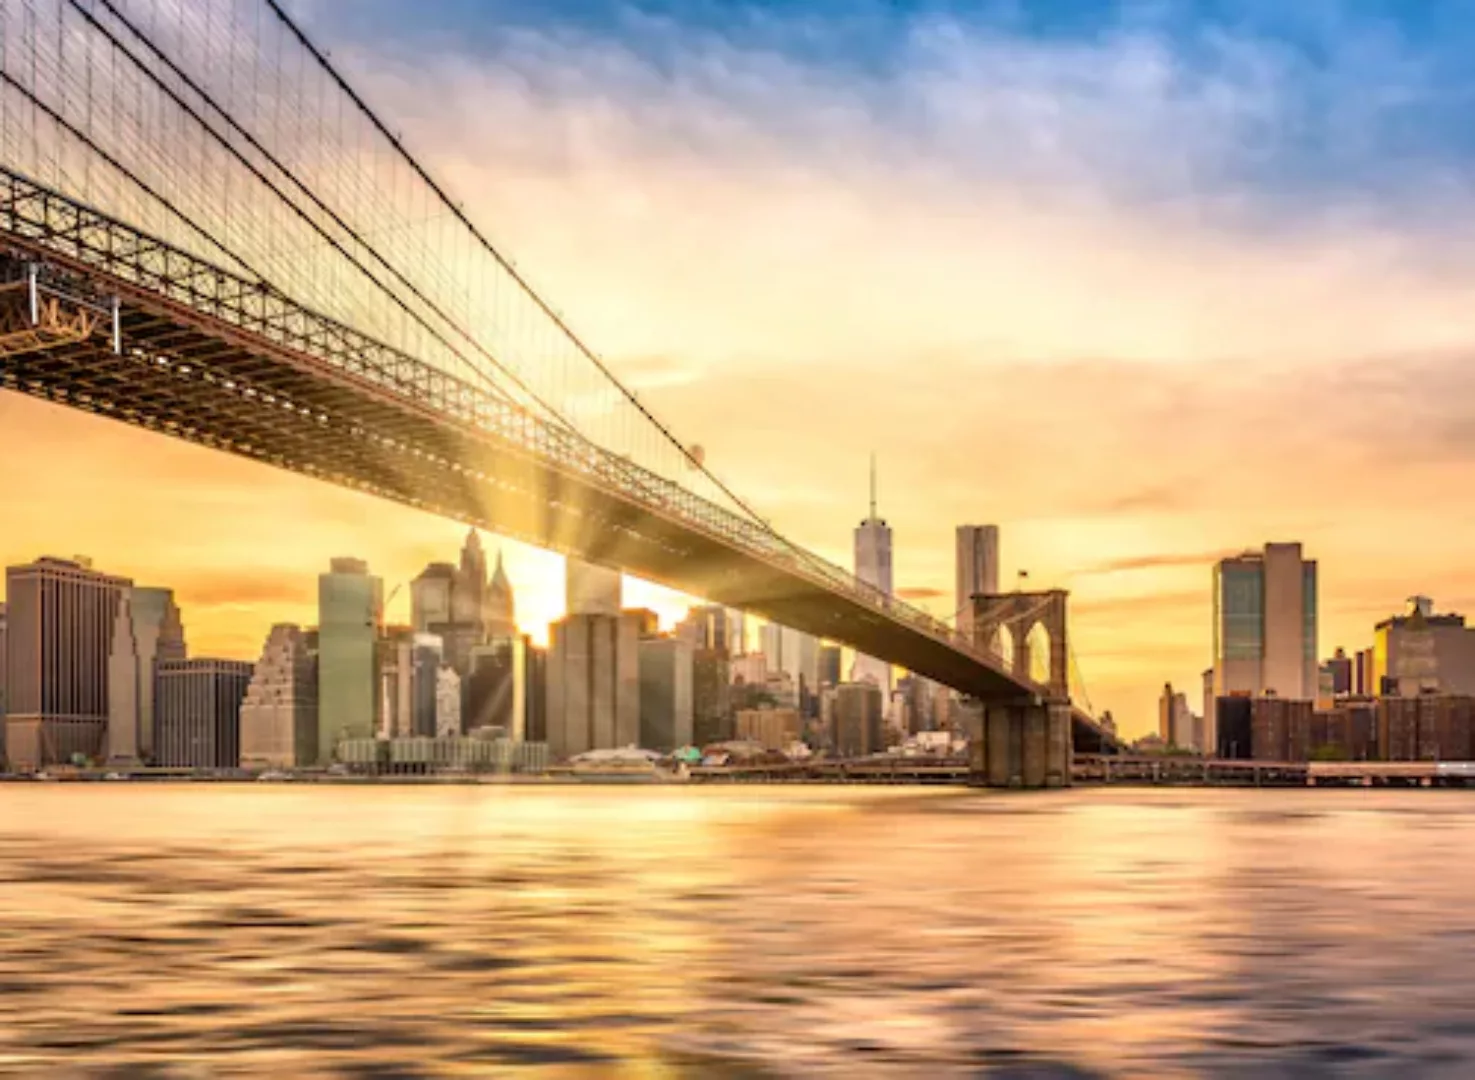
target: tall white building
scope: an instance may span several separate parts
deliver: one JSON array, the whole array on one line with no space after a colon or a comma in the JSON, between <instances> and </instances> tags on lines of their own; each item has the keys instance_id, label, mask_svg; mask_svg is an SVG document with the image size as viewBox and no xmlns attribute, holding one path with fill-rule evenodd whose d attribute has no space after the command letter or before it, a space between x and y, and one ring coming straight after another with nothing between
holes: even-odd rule
<instances>
[{"instance_id":1,"label":"tall white building","mask_svg":"<svg viewBox=\"0 0 1475 1080\"><path fill-rule=\"evenodd\" d=\"M956 528L956 583L955 612L959 629L967 636L972 637L971 597L978 594L996 594L999 590L999 528L994 525L963 525Z\"/></svg>"},{"instance_id":2,"label":"tall white building","mask_svg":"<svg viewBox=\"0 0 1475 1080\"><path fill-rule=\"evenodd\" d=\"M435 709L434 713L435 735L439 738L459 737L462 733L462 679L450 665L442 664L435 671Z\"/></svg>"},{"instance_id":3,"label":"tall white building","mask_svg":"<svg viewBox=\"0 0 1475 1080\"><path fill-rule=\"evenodd\" d=\"M875 461L873 455L871 465L870 504L869 516L855 529L855 574L861 581L874 587L888 600L894 595L892 531L887 523L878 517ZM892 666L886 661L858 654L852 669L852 681L873 683L882 690L883 700L889 700L893 681Z\"/></svg>"}]
</instances>

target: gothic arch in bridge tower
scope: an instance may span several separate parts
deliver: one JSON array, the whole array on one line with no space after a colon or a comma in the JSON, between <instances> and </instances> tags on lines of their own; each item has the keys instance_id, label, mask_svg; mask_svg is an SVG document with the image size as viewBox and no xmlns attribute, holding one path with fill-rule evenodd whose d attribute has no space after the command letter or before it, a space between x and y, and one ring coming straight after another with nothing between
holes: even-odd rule
<instances>
[{"instance_id":1,"label":"gothic arch in bridge tower","mask_svg":"<svg viewBox=\"0 0 1475 1080\"><path fill-rule=\"evenodd\" d=\"M990 649L1003 663L1006 669L1012 672L1014 668L1016 649L1013 633L1008 625L1000 625L993 629L988 639L990 643Z\"/></svg>"},{"instance_id":2,"label":"gothic arch in bridge tower","mask_svg":"<svg viewBox=\"0 0 1475 1080\"><path fill-rule=\"evenodd\" d=\"M1069 699L1069 651L1066 622L1068 593L1063 590L976 595L973 599L974 640L984 642L998 641L1000 647L995 651L1014 677L1039 684L1053 699Z\"/></svg>"},{"instance_id":3,"label":"gothic arch in bridge tower","mask_svg":"<svg viewBox=\"0 0 1475 1080\"><path fill-rule=\"evenodd\" d=\"M1050 663L1051 635L1042 621L1036 620L1029 629L1024 645L1027 658L1027 673L1032 680L1038 683L1048 685L1050 681Z\"/></svg>"}]
</instances>

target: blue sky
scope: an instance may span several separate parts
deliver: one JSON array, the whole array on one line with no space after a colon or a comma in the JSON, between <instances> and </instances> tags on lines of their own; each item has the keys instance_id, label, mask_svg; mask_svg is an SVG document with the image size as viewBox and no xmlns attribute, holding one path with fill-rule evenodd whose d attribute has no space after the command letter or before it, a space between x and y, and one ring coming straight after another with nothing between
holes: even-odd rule
<instances>
[{"instance_id":1,"label":"blue sky","mask_svg":"<svg viewBox=\"0 0 1475 1080\"><path fill-rule=\"evenodd\" d=\"M1475 8L1455 2L1214 0L1196 3L1137 2L869 3L818 2L605 4L555 0L550 3L378 0L344 3L316 1L306 9L315 33L326 42L427 57L444 50L517 70L535 92L556 93L560 73L545 67L528 42L556 43L566 55L620 50L655 86L715 88L713 67L739 57L776 59L865 109L895 132L923 140L936 136L939 120L915 91L918 78L976 64L960 92L990 82L1054 96L1048 108L1070 107L1071 98L1118 112L1122 125L1157 123L1144 104L1189 127L1207 111L1223 143L1187 167L1155 169L1149 159L1126 169L1114 156L1154 151L1135 130L1117 147L1083 140L1075 150L1102 167L1096 184L1127 198L1221 200L1254 195L1253 213L1314 213L1333 195L1382 204L1397 200L1399 213L1417 216L1424 204L1410 190L1468 182L1475 153L1475 126L1467 122L1475 97ZM991 141L1020 152L1018 133L981 124L966 132L974 143L948 148L958 162L988 161ZM779 134L796 119L771 103L759 120ZM1171 157L1176 130L1168 129L1157 151Z\"/></svg>"}]
</instances>

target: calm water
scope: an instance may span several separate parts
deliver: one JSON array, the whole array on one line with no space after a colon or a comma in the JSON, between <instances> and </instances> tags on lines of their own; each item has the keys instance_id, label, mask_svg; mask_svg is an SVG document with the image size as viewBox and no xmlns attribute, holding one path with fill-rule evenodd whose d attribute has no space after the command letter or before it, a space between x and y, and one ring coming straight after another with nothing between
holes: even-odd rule
<instances>
[{"instance_id":1,"label":"calm water","mask_svg":"<svg viewBox=\"0 0 1475 1080\"><path fill-rule=\"evenodd\" d=\"M241 786L28 785L0 787L0 1073L33 1076L473 1076L525 1071L546 1076L900 1076L1475 1075L1475 792L1158 792L1119 790L1032 796L867 789L539 789Z\"/></svg>"}]
</instances>

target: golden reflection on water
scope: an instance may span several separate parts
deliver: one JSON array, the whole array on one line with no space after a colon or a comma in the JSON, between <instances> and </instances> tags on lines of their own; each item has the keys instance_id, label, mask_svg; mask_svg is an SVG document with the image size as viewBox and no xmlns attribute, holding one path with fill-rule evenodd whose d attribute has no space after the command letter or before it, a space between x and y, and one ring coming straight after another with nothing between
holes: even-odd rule
<instances>
[{"instance_id":1,"label":"golden reflection on water","mask_svg":"<svg viewBox=\"0 0 1475 1080\"><path fill-rule=\"evenodd\" d=\"M58 785L0 787L0 1071L15 1074L457 1076L527 1071L550 1076L888 1075L1173 1076L1261 1073L1475 1075L1475 918L1467 854L1475 837L1475 792L1081 790L1047 796L848 788L361 787Z\"/></svg>"}]
</instances>

